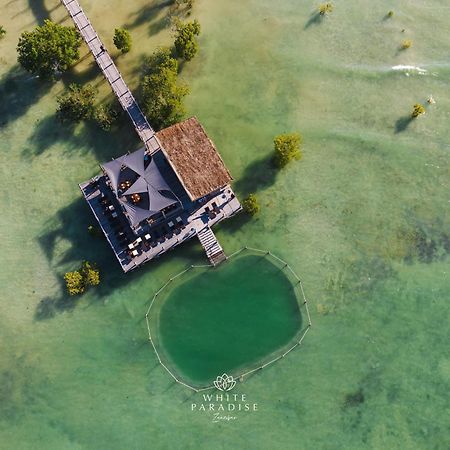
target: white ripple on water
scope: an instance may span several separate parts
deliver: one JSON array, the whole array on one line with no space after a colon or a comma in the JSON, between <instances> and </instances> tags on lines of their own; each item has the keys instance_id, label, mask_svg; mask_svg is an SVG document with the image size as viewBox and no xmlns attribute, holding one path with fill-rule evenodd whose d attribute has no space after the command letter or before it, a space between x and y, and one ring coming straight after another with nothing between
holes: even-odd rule
<instances>
[{"instance_id":1,"label":"white ripple on water","mask_svg":"<svg viewBox=\"0 0 450 450\"><path fill-rule=\"evenodd\" d=\"M410 65L379 66L375 66L365 65L357 64L359 65L353 65L347 66L348 69L360 71L370 73L386 73L399 72L404 73L405 76L409 76L413 74L422 75L427 75L438 76L438 72L431 72L427 69L422 66ZM444 67L444 68L448 67L448 64L433 64L432 68L433 67L440 68Z\"/></svg>"},{"instance_id":2,"label":"white ripple on water","mask_svg":"<svg viewBox=\"0 0 450 450\"><path fill-rule=\"evenodd\" d=\"M406 76L408 76L412 73L416 73L420 75L424 75L428 73L429 72L425 69L418 66L410 65L397 65L390 68L394 71L400 71L404 72Z\"/></svg>"}]
</instances>

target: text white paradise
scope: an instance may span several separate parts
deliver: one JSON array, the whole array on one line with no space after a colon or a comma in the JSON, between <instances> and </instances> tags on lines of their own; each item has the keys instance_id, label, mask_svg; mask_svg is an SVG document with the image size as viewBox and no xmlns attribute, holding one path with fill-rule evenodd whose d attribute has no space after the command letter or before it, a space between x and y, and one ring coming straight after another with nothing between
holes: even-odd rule
<instances>
[{"instance_id":1,"label":"text white paradise","mask_svg":"<svg viewBox=\"0 0 450 450\"><path fill-rule=\"evenodd\" d=\"M251 403L247 401L246 394L203 394L203 402L199 403L191 403L191 411L258 411L258 403Z\"/></svg>"}]
</instances>

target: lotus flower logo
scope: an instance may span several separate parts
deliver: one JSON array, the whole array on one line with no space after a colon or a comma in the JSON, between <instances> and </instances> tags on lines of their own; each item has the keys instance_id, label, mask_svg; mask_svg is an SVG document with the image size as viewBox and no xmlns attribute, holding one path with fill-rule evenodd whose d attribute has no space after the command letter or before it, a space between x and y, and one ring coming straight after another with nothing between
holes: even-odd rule
<instances>
[{"instance_id":1,"label":"lotus flower logo","mask_svg":"<svg viewBox=\"0 0 450 450\"><path fill-rule=\"evenodd\" d=\"M223 391L229 391L233 389L235 387L236 383L232 376L230 376L224 373L223 375L217 377L215 381L214 380L214 385L218 390Z\"/></svg>"}]
</instances>

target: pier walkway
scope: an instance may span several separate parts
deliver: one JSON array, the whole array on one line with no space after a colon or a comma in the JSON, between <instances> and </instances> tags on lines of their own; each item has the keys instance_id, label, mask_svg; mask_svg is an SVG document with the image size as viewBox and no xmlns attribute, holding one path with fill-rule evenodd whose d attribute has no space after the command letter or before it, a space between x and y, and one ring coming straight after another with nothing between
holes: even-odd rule
<instances>
[{"instance_id":1,"label":"pier walkway","mask_svg":"<svg viewBox=\"0 0 450 450\"><path fill-rule=\"evenodd\" d=\"M77 0L61 0L85 42L93 55L96 62L109 83L119 102L132 121L136 131L151 155L160 149L160 145L154 131L148 122L130 90L123 79L119 71L90 22Z\"/></svg>"},{"instance_id":2,"label":"pier walkway","mask_svg":"<svg viewBox=\"0 0 450 450\"><path fill-rule=\"evenodd\" d=\"M196 235L205 250L211 264L215 266L228 259L210 227L214 224L228 217L232 216L241 210L241 206L229 187L218 194L205 204L203 209L195 211L187 220L180 233L170 233L157 241L153 242L143 242L142 236L133 242L134 250L137 254L130 258L128 248L123 246L106 218L100 203L104 195L102 191L97 188L92 189L92 180L80 185L81 190L98 221L124 271L132 270L145 262L158 257L162 254ZM130 90L123 79L118 69L77 0L60 0L66 9L88 47L101 71L109 83L120 104L133 123L136 131L149 153L154 154L160 150L165 154L155 133Z\"/></svg>"}]
</instances>

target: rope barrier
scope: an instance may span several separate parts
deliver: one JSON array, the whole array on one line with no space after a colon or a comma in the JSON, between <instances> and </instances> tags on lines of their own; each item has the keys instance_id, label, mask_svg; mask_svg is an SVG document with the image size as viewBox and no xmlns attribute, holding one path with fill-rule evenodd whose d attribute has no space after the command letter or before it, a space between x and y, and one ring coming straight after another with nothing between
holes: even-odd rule
<instances>
[{"instance_id":1,"label":"rope barrier","mask_svg":"<svg viewBox=\"0 0 450 450\"><path fill-rule=\"evenodd\" d=\"M235 256L240 253L246 249L245 247L244 247L240 249L228 256L227 259L229 259L233 257L234 256Z\"/></svg>"},{"instance_id":2,"label":"rope barrier","mask_svg":"<svg viewBox=\"0 0 450 450\"><path fill-rule=\"evenodd\" d=\"M288 267L291 272L298 281L300 284L301 282L301 280L300 279L290 266Z\"/></svg>"},{"instance_id":3,"label":"rope barrier","mask_svg":"<svg viewBox=\"0 0 450 450\"><path fill-rule=\"evenodd\" d=\"M267 251L245 246L232 254L227 258L229 259L239 254L245 250L249 250L271 256L283 264L284 264L282 270L287 267L297 280L300 285L301 291L303 298L308 320L308 326L303 333L297 342L282 354L260 366L236 376L234 378L243 381L245 377L270 365L283 358L298 346L300 346L312 325L311 318L306 297L304 291L302 281L287 263L269 251ZM196 392L197 393L215 388L215 386L211 385L199 388L194 387L178 379L166 365L162 361L151 335L151 330L149 320L150 311L158 295L174 280L190 270L196 268L214 267L213 263L205 265L191 265L176 275L169 278L167 282L155 293L145 316L149 338L151 344L160 364L170 375L176 382Z\"/></svg>"}]
</instances>

